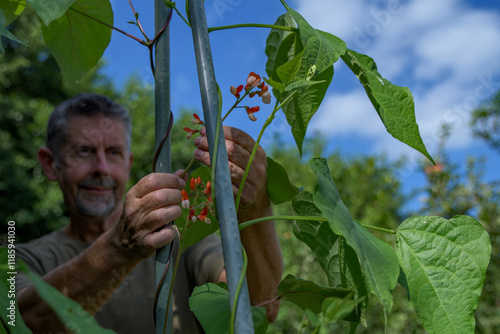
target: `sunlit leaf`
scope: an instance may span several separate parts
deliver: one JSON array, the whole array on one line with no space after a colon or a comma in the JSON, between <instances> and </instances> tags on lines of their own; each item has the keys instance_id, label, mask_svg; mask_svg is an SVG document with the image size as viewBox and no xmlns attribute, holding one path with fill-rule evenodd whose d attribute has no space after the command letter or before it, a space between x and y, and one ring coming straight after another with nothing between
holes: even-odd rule
<instances>
[{"instance_id":1,"label":"sunlit leaf","mask_svg":"<svg viewBox=\"0 0 500 334\"><path fill-rule=\"evenodd\" d=\"M420 152L426 156L430 161L434 162L427 150L420 135L415 116L415 110L413 96L408 88L394 85L389 81L385 79L378 73L376 65L372 58L348 49L342 59L359 79L378 114L388 132L395 138Z\"/></svg>"},{"instance_id":2,"label":"sunlit leaf","mask_svg":"<svg viewBox=\"0 0 500 334\"><path fill-rule=\"evenodd\" d=\"M426 217L420 216L408 219L401 224L397 233L397 253L400 264L405 274L410 294L410 300L415 307L419 319L426 331L438 334L457 333L473 333L475 329L475 320L474 315L483 286L491 251L489 236L480 223L471 217L465 216L456 216L449 220L439 217Z\"/></svg>"}]
</instances>

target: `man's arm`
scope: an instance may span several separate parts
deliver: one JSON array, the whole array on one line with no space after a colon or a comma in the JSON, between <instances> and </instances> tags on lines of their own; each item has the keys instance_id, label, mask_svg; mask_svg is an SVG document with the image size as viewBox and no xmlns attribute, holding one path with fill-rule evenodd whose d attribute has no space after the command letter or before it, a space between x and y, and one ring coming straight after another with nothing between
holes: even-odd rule
<instances>
[{"instance_id":1,"label":"man's arm","mask_svg":"<svg viewBox=\"0 0 500 334\"><path fill-rule=\"evenodd\" d=\"M180 217L181 211L179 204L181 200L180 190L186 185L179 177L169 174L150 174L141 180L127 193L122 215L118 223L99 237L87 250L67 263L46 274L43 279L63 293L83 306L90 313L94 315L106 300L101 296L110 296L132 269L141 261L154 254L154 250L171 242L178 233L171 227L155 231L168 222ZM26 287L18 292L18 304L24 320L29 327L38 331L42 328L47 332L59 332L65 329L50 308L39 299L33 287ZM117 278L117 272L123 276ZM103 295L103 290L110 291Z\"/></svg>"},{"instance_id":2,"label":"man's arm","mask_svg":"<svg viewBox=\"0 0 500 334\"><path fill-rule=\"evenodd\" d=\"M273 221L255 224L246 228L240 232L241 239L248 257L247 278L251 302L254 306L277 297L277 288L281 280L283 269L282 257L279 242ZM267 189L267 164L266 155L263 149L259 147L246 180L242 194L238 212L238 222L243 222L272 215ZM249 135L238 129L225 126L224 130L233 190L236 195L255 142ZM195 138L195 144L198 148L195 152L195 157L204 164L210 165L209 155L205 129L201 129L201 137ZM271 322L276 318L279 308L279 302L266 304L266 316ZM225 280L225 271L221 275L220 280Z\"/></svg>"}]
</instances>

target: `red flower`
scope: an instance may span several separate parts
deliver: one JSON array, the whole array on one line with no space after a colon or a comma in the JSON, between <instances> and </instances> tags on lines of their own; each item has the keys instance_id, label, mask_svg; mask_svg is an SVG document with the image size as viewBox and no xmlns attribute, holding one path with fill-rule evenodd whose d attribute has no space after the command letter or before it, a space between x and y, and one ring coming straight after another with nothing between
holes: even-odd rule
<instances>
[{"instance_id":1,"label":"red flower","mask_svg":"<svg viewBox=\"0 0 500 334\"><path fill-rule=\"evenodd\" d=\"M193 118L192 123L194 125L204 125L204 123L196 113L193 113L194 120Z\"/></svg>"},{"instance_id":2,"label":"red flower","mask_svg":"<svg viewBox=\"0 0 500 334\"><path fill-rule=\"evenodd\" d=\"M257 120L253 113L257 112L261 109L257 106L256 107L248 108L250 107L245 107L247 114L250 120L255 121Z\"/></svg>"},{"instance_id":3,"label":"red flower","mask_svg":"<svg viewBox=\"0 0 500 334\"><path fill-rule=\"evenodd\" d=\"M191 178L190 183L190 189L193 191L195 191L196 187L196 182L194 178L195 177Z\"/></svg>"},{"instance_id":4,"label":"red flower","mask_svg":"<svg viewBox=\"0 0 500 334\"><path fill-rule=\"evenodd\" d=\"M244 89L248 89L248 87L252 87L253 88L259 86L261 83L261 77L257 74L253 72L250 72L248 77L246 81L248 86Z\"/></svg>"},{"instance_id":5,"label":"red flower","mask_svg":"<svg viewBox=\"0 0 500 334\"><path fill-rule=\"evenodd\" d=\"M233 94L236 98L240 98L240 93L243 89L243 85L240 85L236 88L235 86L231 86L230 89L231 94Z\"/></svg>"},{"instance_id":6,"label":"red flower","mask_svg":"<svg viewBox=\"0 0 500 334\"><path fill-rule=\"evenodd\" d=\"M208 195L211 194L211 182L209 181L207 181L206 187L204 191L204 194Z\"/></svg>"},{"instance_id":7,"label":"red flower","mask_svg":"<svg viewBox=\"0 0 500 334\"><path fill-rule=\"evenodd\" d=\"M189 140L192 136L194 134L200 131L195 129L191 129L188 127L184 127L183 130L187 132L187 139Z\"/></svg>"},{"instance_id":8,"label":"red flower","mask_svg":"<svg viewBox=\"0 0 500 334\"><path fill-rule=\"evenodd\" d=\"M194 209L190 209L189 214L189 215L188 219L192 221L193 223L196 222L197 216L196 218L195 211Z\"/></svg>"},{"instance_id":9,"label":"red flower","mask_svg":"<svg viewBox=\"0 0 500 334\"><path fill-rule=\"evenodd\" d=\"M182 208L189 208L190 205L188 193L183 189L184 190L181 190L182 199L182 203L181 204Z\"/></svg>"},{"instance_id":10,"label":"red flower","mask_svg":"<svg viewBox=\"0 0 500 334\"><path fill-rule=\"evenodd\" d=\"M207 218L208 210L209 209L205 206L197 217L199 220L203 221L208 224L211 222L209 218Z\"/></svg>"},{"instance_id":11,"label":"red flower","mask_svg":"<svg viewBox=\"0 0 500 334\"><path fill-rule=\"evenodd\" d=\"M270 92L267 91L265 92L261 95L263 103L268 104L272 103L271 102L271 96Z\"/></svg>"}]
</instances>

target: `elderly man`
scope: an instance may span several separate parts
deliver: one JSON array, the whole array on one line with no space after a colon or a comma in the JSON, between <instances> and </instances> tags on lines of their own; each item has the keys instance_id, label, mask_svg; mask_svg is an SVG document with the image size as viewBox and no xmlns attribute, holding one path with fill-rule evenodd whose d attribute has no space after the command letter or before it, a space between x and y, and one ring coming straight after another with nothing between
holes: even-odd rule
<instances>
[{"instance_id":1,"label":"elderly man","mask_svg":"<svg viewBox=\"0 0 500 334\"><path fill-rule=\"evenodd\" d=\"M64 102L55 108L49 120L46 146L39 149L38 158L45 174L50 180L57 181L62 191L70 222L63 229L26 244L18 245L17 255L29 265L30 269L67 296L81 304L103 327L110 328L119 333L154 333L153 300L155 290L154 251L168 244L178 235L172 226L163 227L181 216L181 190L186 185L180 174L156 173L145 176L125 194L125 187L133 159L130 149L131 121L123 107L103 96L92 94L82 94ZM194 286L209 282L222 281L226 279L219 239L214 234L189 248L183 253L174 287L174 332L183 333L203 332L188 307L188 298ZM241 239L248 255L247 278L252 305L273 299L282 274L281 252L273 222L263 222L241 230ZM59 333L65 330L50 308L39 299L29 280L20 273L17 278L18 304L25 322L36 333ZM266 185L266 158L263 150L259 149L243 193L238 216L239 222L271 215ZM248 135L237 129L224 127L234 192L237 191L254 143ZM196 148L194 155L201 163L209 164L207 136L203 133L195 142ZM278 304L267 304L266 316L272 320L277 316Z\"/></svg>"}]
</instances>

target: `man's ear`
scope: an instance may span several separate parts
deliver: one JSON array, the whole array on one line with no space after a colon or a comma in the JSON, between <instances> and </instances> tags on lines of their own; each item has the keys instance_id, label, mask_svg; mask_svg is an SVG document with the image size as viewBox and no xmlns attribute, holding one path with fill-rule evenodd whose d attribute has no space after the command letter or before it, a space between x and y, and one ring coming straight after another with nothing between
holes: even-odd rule
<instances>
[{"instance_id":1,"label":"man's ear","mask_svg":"<svg viewBox=\"0 0 500 334\"><path fill-rule=\"evenodd\" d=\"M52 181L57 181L57 173L55 169L55 165L54 162L55 162L53 153L49 148L45 147L41 147L38 151L38 159L47 178Z\"/></svg>"}]
</instances>

